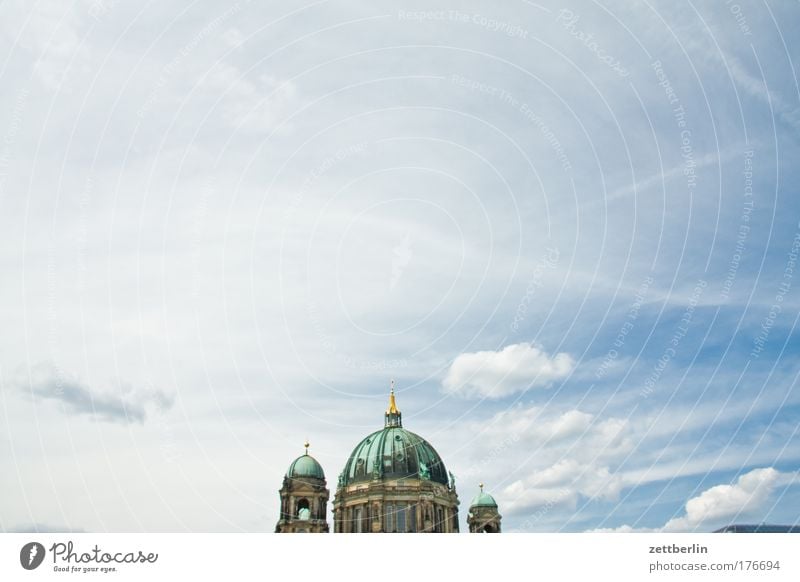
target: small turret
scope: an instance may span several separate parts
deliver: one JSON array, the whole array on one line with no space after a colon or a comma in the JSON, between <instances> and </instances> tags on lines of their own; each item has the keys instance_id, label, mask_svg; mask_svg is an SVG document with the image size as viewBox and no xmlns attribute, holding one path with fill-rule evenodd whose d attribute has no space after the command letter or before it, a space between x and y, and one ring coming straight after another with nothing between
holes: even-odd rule
<instances>
[{"instance_id":1,"label":"small turret","mask_svg":"<svg viewBox=\"0 0 800 582\"><path fill-rule=\"evenodd\" d=\"M473 499L470 505L467 521L470 533L501 533L501 521L502 517L499 513L497 504L494 498L488 493L484 492L484 484L480 482L479 487L480 491Z\"/></svg>"}]
</instances>

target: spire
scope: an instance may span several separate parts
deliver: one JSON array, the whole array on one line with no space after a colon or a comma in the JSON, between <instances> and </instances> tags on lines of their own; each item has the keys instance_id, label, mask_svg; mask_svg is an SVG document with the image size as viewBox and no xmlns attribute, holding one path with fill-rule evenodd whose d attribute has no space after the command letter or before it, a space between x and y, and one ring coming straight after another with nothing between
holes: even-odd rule
<instances>
[{"instance_id":1,"label":"spire","mask_svg":"<svg viewBox=\"0 0 800 582\"><path fill-rule=\"evenodd\" d=\"M394 380L391 380L391 387L389 399L389 405L385 414L385 427L402 427L402 421L401 423L402 416L398 408L397 408L394 391Z\"/></svg>"},{"instance_id":2,"label":"spire","mask_svg":"<svg viewBox=\"0 0 800 582\"><path fill-rule=\"evenodd\" d=\"M483 483L479 483L480 492L483 493L484 485Z\"/></svg>"},{"instance_id":3,"label":"spire","mask_svg":"<svg viewBox=\"0 0 800 582\"><path fill-rule=\"evenodd\" d=\"M305 453L303 454L308 455L308 449L310 446L310 444L306 438L305 444L304 442Z\"/></svg>"},{"instance_id":4,"label":"spire","mask_svg":"<svg viewBox=\"0 0 800 582\"><path fill-rule=\"evenodd\" d=\"M395 399L394 388L395 381L392 378L391 383L391 388L389 400L389 407L387 410L387 414L397 414L400 412L397 408Z\"/></svg>"}]
</instances>

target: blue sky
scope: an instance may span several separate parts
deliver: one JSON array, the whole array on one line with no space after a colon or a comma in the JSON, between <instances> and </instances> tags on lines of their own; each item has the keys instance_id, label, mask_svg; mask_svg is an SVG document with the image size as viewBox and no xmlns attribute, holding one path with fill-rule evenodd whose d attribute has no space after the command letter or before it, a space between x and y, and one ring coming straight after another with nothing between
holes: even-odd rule
<instances>
[{"instance_id":1,"label":"blue sky","mask_svg":"<svg viewBox=\"0 0 800 582\"><path fill-rule=\"evenodd\" d=\"M797 163L800 102L797 6L774 2L705 4L658 2L493 3L317 2L288 7L283 3L124 3L84 1L0 4L0 266L3 272L0 350L0 459L0 528L102 531L271 531L277 518L277 492L284 471L308 438L332 485L356 442L381 425L390 379L395 378L405 426L430 440L457 478L463 517L480 481L498 499L506 531L660 530L707 531L732 522L797 523L800 518L797 335L800 233Z\"/></svg>"}]
</instances>

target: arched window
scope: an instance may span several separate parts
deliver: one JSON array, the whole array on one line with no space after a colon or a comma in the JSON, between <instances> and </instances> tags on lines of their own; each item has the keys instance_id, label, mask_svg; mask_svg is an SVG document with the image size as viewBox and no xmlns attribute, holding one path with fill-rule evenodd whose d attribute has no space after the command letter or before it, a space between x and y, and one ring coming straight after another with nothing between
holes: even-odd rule
<instances>
[{"instance_id":1,"label":"arched window","mask_svg":"<svg viewBox=\"0 0 800 582\"><path fill-rule=\"evenodd\" d=\"M310 505L308 499L302 497L297 503L296 515L297 519L304 520L310 519Z\"/></svg>"}]
</instances>

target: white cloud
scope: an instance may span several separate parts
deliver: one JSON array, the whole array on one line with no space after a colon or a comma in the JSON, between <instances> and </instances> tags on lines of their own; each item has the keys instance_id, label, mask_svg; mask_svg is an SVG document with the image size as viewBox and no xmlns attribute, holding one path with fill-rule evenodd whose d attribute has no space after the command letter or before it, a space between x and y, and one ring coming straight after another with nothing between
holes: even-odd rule
<instances>
[{"instance_id":1,"label":"white cloud","mask_svg":"<svg viewBox=\"0 0 800 582\"><path fill-rule=\"evenodd\" d=\"M623 477L614 470L615 465L629 454L634 444L631 434L632 427L626 420L618 418L599 419L594 415L575 409L555 411L544 407L518 407L497 413L486 422L465 424L466 433L478 436L472 439L461 437L472 457L459 463L461 478L485 481L496 485L495 495L505 515L531 519L546 508L548 515L555 515L558 507L575 507L580 499L616 500L625 483ZM509 475L509 466L518 468Z\"/></svg>"},{"instance_id":2,"label":"white cloud","mask_svg":"<svg viewBox=\"0 0 800 582\"><path fill-rule=\"evenodd\" d=\"M624 419L614 418L599 420L593 415L576 409L570 409L565 411L551 410L538 406L525 407L520 405L497 413L488 421L470 426L469 430L480 435L480 444L495 449L510 439L523 445L525 450L530 452L535 451L538 459L548 463L553 463L562 458L566 447L573 447L578 442L589 437L592 441L579 448L580 452L593 458L613 456L628 452L630 444L626 438L629 433L628 423ZM551 450L557 452L554 457L543 456L545 452Z\"/></svg>"},{"instance_id":3,"label":"white cloud","mask_svg":"<svg viewBox=\"0 0 800 582\"><path fill-rule=\"evenodd\" d=\"M624 525L614 528L601 528L590 531L622 533L658 531L678 532L695 531L710 531L727 524L754 516L767 505L777 488L797 481L798 473L781 472L771 467L755 469L739 477L735 483L716 485L685 502L685 515L670 519L662 528L636 528L629 525Z\"/></svg>"},{"instance_id":4,"label":"white cloud","mask_svg":"<svg viewBox=\"0 0 800 582\"><path fill-rule=\"evenodd\" d=\"M525 478L514 482L500 492L499 497L503 502L503 507L508 513L515 514L528 512L543 505L569 505L574 507L580 498L610 501L616 500L624 485L622 477L612 472L609 466L597 461L582 462L575 458L565 458L540 471L534 472Z\"/></svg>"},{"instance_id":5,"label":"white cloud","mask_svg":"<svg viewBox=\"0 0 800 582\"><path fill-rule=\"evenodd\" d=\"M656 531L660 531L658 529L646 528L635 528L629 525L623 525L616 528L598 528L587 531L590 533L647 533Z\"/></svg>"},{"instance_id":6,"label":"white cloud","mask_svg":"<svg viewBox=\"0 0 800 582\"><path fill-rule=\"evenodd\" d=\"M770 467L755 469L739 477L736 483L718 485L704 491L699 495L688 500L685 507L686 512L684 516L669 520L664 527L664 531L685 531L699 528L706 529L709 524L720 524L724 521L734 519L741 515L747 515L762 508L779 485L788 483L794 475L787 473L782 473Z\"/></svg>"},{"instance_id":7,"label":"white cloud","mask_svg":"<svg viewBox=\"0 0 800 582\"><path fill-rule=\"evenodd\" d=\"M470 397L500 398L532 388L549 386L553 381L565 378L571 373L575 365L573 358L568 354L563 352L550 356L538 346L532 343L523 343L508 345L500 351L484 351L460 354L453 362L443 382L444 391L451 394L458 394Z\"/></svg>"},{"instance_id":8,"label":"white cloud","mask_svg":"<svg viewBox=\"0 0 800 582\"><path fill-rule=\"evenodd\" d=\"M504 514L513 514L521 510L530 510L547 506L567 506L574 507L577 497L576 492L571 488L547 487L527 487L522 480L513 483L501 491L497 496L500 500L500 505ZM504 500L511 500L511 502L503 501Z\"/></svg>"}]
</instances>

